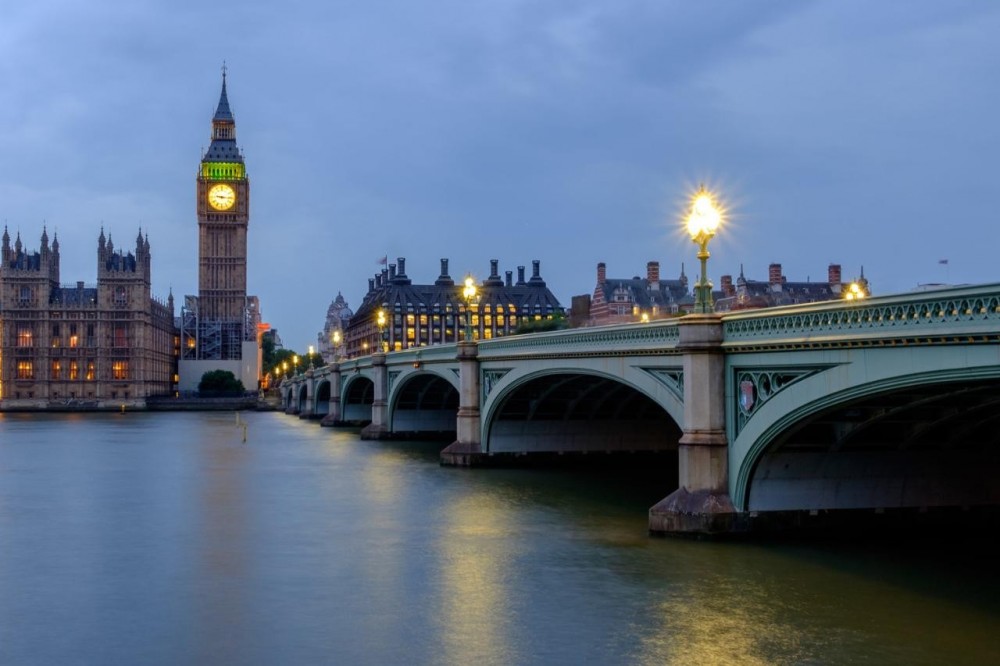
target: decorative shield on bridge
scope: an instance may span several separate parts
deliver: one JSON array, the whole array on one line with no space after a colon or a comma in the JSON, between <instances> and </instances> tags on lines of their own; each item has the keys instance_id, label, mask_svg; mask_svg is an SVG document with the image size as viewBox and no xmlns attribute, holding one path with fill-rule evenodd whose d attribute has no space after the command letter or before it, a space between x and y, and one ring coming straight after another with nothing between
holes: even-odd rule
<instances>
[{"instance_id":1,"label":"decorative shield on bridge","mask_svg":"<svg viewBox=\"0 0 1000 666\"><path fill-rule=\"evenodd\" d=\"M744 379L739 384L739 402L742 409L745 413L749 413L752 409L755 403L755 398L756 390L753 381L749 379Z\"/></svg>"}]
</instances>

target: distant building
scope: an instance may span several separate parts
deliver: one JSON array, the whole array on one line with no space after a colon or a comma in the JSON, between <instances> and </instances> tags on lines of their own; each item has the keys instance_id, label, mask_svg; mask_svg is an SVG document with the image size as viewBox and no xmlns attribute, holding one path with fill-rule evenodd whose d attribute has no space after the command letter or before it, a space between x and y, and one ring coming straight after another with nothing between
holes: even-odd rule
<instances>
[{"instance_id":1,"label":"distant building","mask_svg":"<svg viewBox=\"0 0 1000 666\"><path fill-rule=\"evenodd\" d=\"M405 272L405 258L398 258L398 264L392 264L369 280L368 291L345 331L346 354L350 357L368 354L380 344L380 334L376 317L379 309L386 310L387 322L383 339L391 350L456 342L464 339L465 303L462 294L463 285L455 282L448 273L448 259L441 259L441 271L436 281L430 284L413 284ZM540 261L532 261L532 276L525 280L525 266L518 266L516 283L510 270L503 277L498 274L498 260L490 260L490 275L478 285L478 303L470 314L474 339L489 339L514 334L519 325L563 315L563 309L540 275Z\"/></svg>"},{"instance_id":2,"label":"distant building","mask_svg":"<svg viewBox=\"0 0 1000 666\"><path fill-rule=\"evenodd\" d=\"M317 350L326 363L333 362L335 357L343 356L345 335L346 330L353 315L353 311L349 307L342 294L339 292L328 308L323 329L317 336Z\"/></svg>"},{"instance_id":3,"label":"distant building","mask_svg":"<svg viewBox=\"0 0 1000 666\"><path fill-rule=\"evenodd\" d=\"M585 317L578 309L584 307L584 302L574 300L573 325L581 325L585 321L590 325L602 325L659 319L686 314L694 308L694 296L683 266L677 279L660 279L659 261L648 261L645 278L637 276L629 278L608 278L604 262L597 264L597 279L590 305L589 317ZM745 279L742 267L735 284L731 275L721 275L719 289L713 290L714 307L716 312L777 306L838 299L849 283L842 282L841 265L829 264L826 282L789 282L782 273L781 263L769 265L769 276L767 282ZM862 269L858 284L864 297L870 295L870 288Z\"/></svg>"},{"instance_id":4,"label":"distant building","mask_svg":"<svg viewBox=\"0 0 1000 666\"><path fill-rule=\"evenodd\" d=\"M590 320L591 326L639 321L644 314L650 319L656 319L679 315L693 306L693 298L688 290L688 279L685 274L683 263L677 280L660 280L659 261L648 261L645 279L638 276L630 278L607 278L604 262L597 264L597 280L591 301Z\"/></svg>"},{"instance_id":5,"label":"distant building","mask_svg":"<svg viewBox=\"0 0 1000 666\"><path fill-rule=\"evenodd\" d=\"M742 265L735 285L731 275L721 275L721 290L714 293L715 311L725 311L780 306L840 299L850 282L843 282L841 264L829 264L827 272L827 280L823 282L803 281L791 282L783 275L781 264L773 263L769 265L768 281L750 280L744 277ZM864 296L870 296L870 287L862 269L860 277L856 280Z\"/></svg>"},{"instance_id":6,"label":"distant building","mask_svg":"<svg viewBox=\"0 0 1000 666\"><path fill-rule=\"evenodd\" d=\"M5 228L0 251L0 405L3 409L116 407L120 404L141 405L147 397L173 394L179 345L174 319L172 295L164 303L151 296L151 257L149 240L139 233L133 253L115 249L114 242L101 231L97 246L97 285L88 287L82 281L69 285L60 285L60 247L55 236L50 247L46 230L42 232L39 252L26 252L18 235L12 247Z\"/></svg>"}]
</instances>

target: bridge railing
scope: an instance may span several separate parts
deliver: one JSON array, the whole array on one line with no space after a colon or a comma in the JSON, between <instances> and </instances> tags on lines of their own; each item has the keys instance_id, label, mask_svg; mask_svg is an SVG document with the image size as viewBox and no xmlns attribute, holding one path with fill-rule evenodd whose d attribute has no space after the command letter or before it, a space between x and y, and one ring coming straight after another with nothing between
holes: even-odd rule
<instances>
[{"instance_id":1,"label":"bridge railing","mask_svg":"<svg viewBox=\"0 0 1000 666\"><path fill-rule=\"evenodd\" d=\"M854 301L835 301L749 311L724 315L723 320L725 345L730 346L759 342L805 341L861 339L874 340L890 338L961 335L1000 334L1000 284L989 284L909 293Z\"/></svg>"},{"instance_id":2,"label":"bridge railing","mask_svg":"<svg viewBox=\"0 0 1000 666\"><path fill-rule=\"evenodd\" d=\"M676 319L640 323L571 329L505 337L479 342L478 358L485 360L495 357L569 355L596 353L621 355L643 353L653 354L669 352L676 348L679 338L678 323Z\"/></svg>"}]
</instances>

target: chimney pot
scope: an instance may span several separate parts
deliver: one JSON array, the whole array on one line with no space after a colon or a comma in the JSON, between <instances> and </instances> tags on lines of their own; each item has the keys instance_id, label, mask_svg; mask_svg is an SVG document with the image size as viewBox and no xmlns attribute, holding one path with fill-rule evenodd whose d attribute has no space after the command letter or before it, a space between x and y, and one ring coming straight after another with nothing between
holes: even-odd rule
<instances>
[{"instance_id":1,"label":"chimney pot","mask_svg":"<svg viewBox=\"0 0 1000 666\"><path fill-rule=\"evenodd\" d=\"M597 263L597 282L602 285L606 280L606 266L604 262Z\"/></svg>"}]
</instances>

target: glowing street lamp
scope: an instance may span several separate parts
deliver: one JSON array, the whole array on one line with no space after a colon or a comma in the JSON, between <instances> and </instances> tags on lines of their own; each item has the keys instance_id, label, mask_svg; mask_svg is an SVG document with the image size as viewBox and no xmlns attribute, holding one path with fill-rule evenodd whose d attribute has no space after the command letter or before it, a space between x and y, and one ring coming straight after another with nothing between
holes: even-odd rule
<instances>
[{"instance_id":1,"label":"glowing street lamp","mask_svg":"<svg viewBox=\"0 0 1000 666\"><path fill-rule=\"evenodd\" d=\"M287 361L283 361L282 364L283 373L287 376L288 366Z\"/></svg>"},{"instance_id":2,"label":"glowing street lamp","mask_svg":"<svg viewBox=\"0 0 1000 666\"><path fill-rule=\"evenodd\" d=\"M465 320L465 339L468 343L472 339L471 309L477 296L477 290L474 278L470 275L466 275L464 282L464 287L462 293L464 299L466 303Z\"/></svg>"},{"instance_id":3,"label":"glowing street lamp","mask_svg":"<svg viewBox=\"0 0 1000 666\"><path fill-rule=\"evenodd\" d=\"M380 351L385 351L384 332L386 327L387 319L386 314L384 309L379 309L377 312L376 322L379 330L379 347Z\"/></svg>"},{"instance_id":4,"label":"glowing street lamp","mask_svg":"<svg viewBox=\"0 0 1000 666\"><path fill-rule=\"evenodd\" d=\"M716 206L712 194L702 185L699 190L692 199L690 212L686 221L687 230L692 239L700 247L697 256L700 261L701 273L699 281L694 288L695 292L694 312L698 314L709 314L713 312L712 284L707 277L707 260L710 255L707 248L709 240L714 236L723 216L722 211Z\"/></svg>"},{"instance_id":5,"label":"glowing street lamp","mask_svg":"<svg viewBox=\"0 0 1000 666\"><path fill-rule=\"evenodd\" d=\"M298 374L297 370L297 366L299 362L299 358L297 355L293 355L294 374Z\"/></svg>"},{"instance_id":6,"label":"glowing street lamp","mask_svg":"<svg viewBox=\"0 0 1000 666\"><path fill-rule=\"evenodd\" d=\"M860 300L866 298L866 293L858 282L856 281L851 283L845 291L843 297L846 300Z\"/></svg>"},{"instance_id":7,"label":"glowing street lamp","mask_svg":"<svg viewBox=\"0 0 1000 666\"><path fill-rule=\"evenodd\" d=\"M333 358L334 362L338 362L339 354L339 348L341 340L341 334L339 330L334 330L332 334L333 352Z\"/></svg>"}]
</instances>

